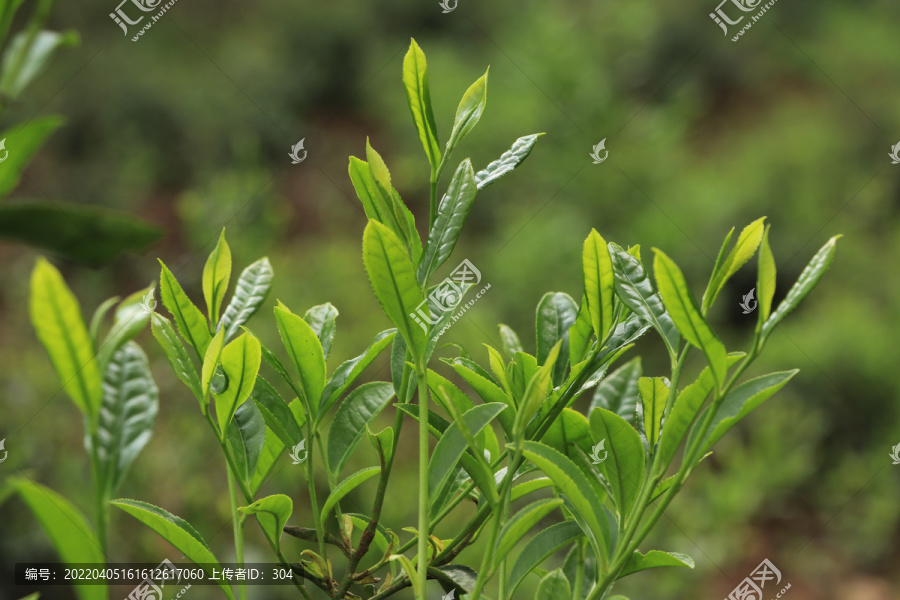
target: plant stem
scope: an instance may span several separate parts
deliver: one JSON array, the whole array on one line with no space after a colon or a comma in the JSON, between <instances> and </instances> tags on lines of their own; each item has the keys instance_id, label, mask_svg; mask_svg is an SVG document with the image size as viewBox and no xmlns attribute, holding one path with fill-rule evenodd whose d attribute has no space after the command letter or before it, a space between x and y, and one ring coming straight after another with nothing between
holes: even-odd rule
<instances>
[{"instance_id":1,"label":"plant stem","mask_svg":"<svg viewBox=\"0 0 900 600\"><path fill-rule=\"evenodd\" d=\"M108 521L109 515L107 505L107 494L100 473L99 457L97 451L99 441L95 433L91 431L90 435L92 439L90 457L94 481L94 495L96 518L97 539L100 545L102 555L106 560L107 554L107 539Z\"/></svg>"},{"instance_id":2,"label":"plant stem","mask_svg":"<svg viewBox=\"0 0 900 600\"><path fill-rule=\"evenodd\" d=\"M428 404L427 370L420 360L417 369L417 379L419 410L419 473L418 484L419 488L418 505L418 569L419 588L415 594L418 600L426 600L427 586L427 575L429 528L429 515L428 464L429 455Z\"/></svg>"},{"instance_id":3,"label":"plant stem","mask_svg":"<svg viewBox=\"0 0 900 600\"><path fill-rule=\"evenodd\" d=\"M307 410L308 436L308 454L306 463L308 491L310 498L310 503L317 534L318 546L320 556L327 561L324 527L319 511L315 487L314 468L315 433L313 421L309 412Z\"/></svg>"},{"instance_id":4,"label":"plant stem","mask_svg":"<svg viewBox=\"0 0 900 600\"><path fill-rule=\"evenodd\" d=\"M242 527L242 519L238 509L238 503L235 483L235 478L230 465L226 464L227 477L232 516L236 562L242 567L244 562L243 534ZM246 588L242 582L238 582L238 592L240 600L246 600Z\"/></svg>"},{"instance_id":5,"label":"plant stem","mask_svg":"<svg viewBox=\"0 0 900 600\"><path fill-rule=\"evenodd\" d=\"M486 546L484 550L482 561L475 587L470 597L470 600L478 600L492 570L491 566L493 555L493 551L499 531L501 522L500 513L494 514L494 519Z\"/></svg>"}]
</instances>

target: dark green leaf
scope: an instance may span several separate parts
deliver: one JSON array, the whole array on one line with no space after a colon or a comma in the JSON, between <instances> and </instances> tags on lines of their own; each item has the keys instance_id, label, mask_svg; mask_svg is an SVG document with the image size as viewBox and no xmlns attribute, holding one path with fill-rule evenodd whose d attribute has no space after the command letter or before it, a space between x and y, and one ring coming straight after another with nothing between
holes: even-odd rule
<instances>
[{"instance_id":1,"label":"dark green leaf","mask_svg":"<svg viewBox=\"0 0 900 600\"><path fill-rule=\"evenodd\" d=\"M254 402L269 429L287 446L293 447L303 439L303 434L301 429L305 422L305 418L299 421L289 406L273 387L262 377L258 376L250 397Z\"/></svg>"},{"instance_id":2,"label":"dark green leaf","mask_svg":"<svg viewBox=\"0 0 900 600\"><path fill-rule=\"evenodd\" d=\"M69 260L90 266L97 266L107 263L125 252L140 252L163 236L159 228L123 213L68 204L30 202L26 204L12 204L0 206L0 237L11 239L45 249ZM7 166L11 156L0 171L0 186L7 185L14 186L17 182L5 174L17 171L14 166Z\"/></svg>"},{"instance_id":3,"label":"dark green leaf","mask_svg":"<svg viewBox=\"0 0 900 600\"><path fill-rule=\"evenodd\" d=\"M588 413L589 415L596 406L612 411L631 424L637 424L638 382L642 374L641 357L636 357L612 373L597 385Z\"/></svg>"},{"instance_id":4,"label":"dark green leaf","mask_svg":"<svg viewBox=\"0 0 900 600\"><path fill-rule=\"evenodd\" d=\"M513 356L518 352L522 352L523 350L519 337L514 330L504 324L500 324L499 327L503 351L508 356Z\"/></svg>"},{"instance_id":5,"label":"dark green leaf","mask_svg":"<svg viewBox=\"0 0 900 600\"><path fill-rule=\"evenodd\" d=\"M360 355L341 364L336 370L324 388L320 404L319 415L324 415L328 410L374 359L395 339L396 329L390 329L381 332L375 336L369 347Z\"/></svg>"},{"instance_id":6,"label":"dark green leaf","mask_svg":"<svg viewBox=\"0 0 900 600\"><path fill-rule=\"evenodd\" d=\"M571 457L575 455L572 447L577 447L589 455L593 444L591 434L590 425L586 417L573 409L565 408L557 419L553 421L542 438L543 442Z\"/></svg>"},{"instance_id":7,"label":"dark green leaf","mask_svg":"<svg viewBox=\"0 0 900 600\"><path fill-rule=\"evenodd\" d=\"M585 298L583 296L575 322L569 330L569 362L572 367L581 362L585 359L591 343L592 330L591 318Z\"/></svg>"},{"instance_id":8,"label":"dark green leaf","mask_svg":"<svg viewBox=\"0 0 900 600\"><path fill-rule=\"evenodd\" d=\"M255 496L266 480L270 472L285 449L285 444L271 430L267 429L266 432L264 445L259 457L256 471L250 483L250 493Z\"/></svg>"},{"instance_id":9,"label":"dark green leaf","mask_svg":"<svg viewBox=\"0 0 900 600\"><path fill-rule=\"evenodd\" d=\"M552 372L552 380L555 385L559 384L563 379L568 363L569 330L575 323L579 307L569 295L560 292L544 294L538 305L536 313L536 357L539 365L544 365L553 347L561 341L559 355Z\"/></svg>"},{"instance_id":10,"label":"dark green leaf","mask_svg":"<svg viewBox=\"0 0 900 600\"><path fill-rule=\"evenodd\" d=\"M507 586L508 593L512 594L527 575L553 553L578 539L582 534L581 528L573 521L566 521L552 525L533 537L527 542L510 570Z\"/></svg>"},{"instance_id":11,"label":"dark green leaf","mask_svg":"<svg viewBox=\"0 0 900 600\"><path fill-rule=\"evenodd\" d=\"M493 554L494 564L499 564L521 539L549 513L563 504L562 500L555 498L550 498L537 501L523 508L505 522L499 534Z\"/></svg>"},{"instance_id":12,"label":"dark green leaf","mask_svg":"<svg viewBox=\"0 0 900 600\"><path fill-rule=\"evenodd\" d=\"M338 476L361 439L367 427L386 407L394 396L394 390L390 383L382 382L371 382L358 387L349 394L340 405L330 428L327 447L329 468L334 476Z\"/></svg>"},{"instance_id":13,"label":"dark green leaf","mask_svg":"<svg viewBox=\"0 0 900 600\"><path fill-rule=\"evenodd\" d=\"M429 486L430 494L434 495L438 493L452 473L468 445L464 435L456 422L449 426L440 439L433 452L429 465ZM491 403L474 407L462 415L462 419L472 436L476 436L483 429L499 414L507 407L505 403ZM473 448L473 452L480 452L478 448Z\"/></svg>"},{"instance_id":14,"label":"dark green leaf","mask_svg":"<svg viewBox=\"0 0 900 600\"><path fill-rule=\"evenodd\" d=\"M171 323L164 317L154 312L151 316L151 328L154 336L162 348L175 374L192 392L198 400L202 402L201 384L195 367L191 360L183 343L176 333Z\"/></svg>"},{"instance_id":15,"label":"dark green leaf","mask_svg":"<svg viewBox=\"0 0 900 600\"><path fill-rule=\"evenodd\" d=\"M236 411L233 419L228 426L226 439L236 466L237 471L235 475L248 485L256 471L260 455L265 444L266 426L263 416L254 402L244 402Z\"/></svg>"},{"instance_id":16,"label":"dark green leaf","mask_svg":"<svg viewBox=\"0 0 900 600\"><path fill-rule=\"evenodd\" d=\"M477 189L470 160L466 159L460 164L453 177L446 193L440 202L435 220L430 232L417 268L417 281L423 286L435 271L449 258L453 251L461 230L475 198Z\"/></svg>"},{"instance_id":17,"label":"dark green leaf","mask_svg":"<svg viewBox=\"0 0 900 600\"><path fill-rule=\"evenodd\" d=\"M268 259L264 257L253 263L243 270L237 281L235 291L218 324L216 331L224 330L226 343L236 335L242 326L256 313L268 294L274 273Z\"/></svg>"},{"instance_id":18,"label":"dark green leaf","mask_svg":"<svg viewBox=\"0 0 900 600\"><path fill-rule=\"evenodd\" d=\"M572 596L571 588L568 580L561 569L557 569L544 577L541 581L537 589L535 596L535 600L571 600Z\"/></svg>"},{"instance_id":19,"label":"dark green leaf","mask_svg":"<svg viewBox=\"0 0 900 600\"><path fill-rule=\"evenodd\" d=\"M108 498L115 494L130 466L151 438L158 409L158 389L153 379L148 360L142 349L135 342L127 342L112 357L106 369L103 382L103 401L98 416L96 439L97 445L95 449L98 462L99 477L103 483L104 495ZM92 436L86 436L89 453L93 445Z\"/></svg>"},{"instance_id":20,"label":"dark green leaf","mask_svg":"<svg viewBox=\"0 0 900 600\"><path fill-rule=\"evenodd\" d=\"M48 137L63 124L64 118L57 116L48 116L34 119L28 122L3 131L0 138L6 141L6 149L9 153L0 172L0 197L4 197L14 190L18 184L24 171L37 151L41 148ZM47 222L39 222L32 225L31 229L36 232L47 226ZM5 224L9 214L4 212L0 222ZM3 228L4 232L16 230L12 226ZM29 204L16 207L20 209L33 206Z\"/></svg>"},{"instance_id":21,"label":"dark green leaf","mask_svg":"<svg viewBox=\"0 0 900 600\"><path fill-rule=\"evenodd\" d=\"M609 243L610 255L615 275L615 289L618 296L626 306L654 327L660 334L671 356L675 356L680 340L680 335L659 294L654 291L649 278L640 261L614 243Z\"/></svg>"}]
</instances>

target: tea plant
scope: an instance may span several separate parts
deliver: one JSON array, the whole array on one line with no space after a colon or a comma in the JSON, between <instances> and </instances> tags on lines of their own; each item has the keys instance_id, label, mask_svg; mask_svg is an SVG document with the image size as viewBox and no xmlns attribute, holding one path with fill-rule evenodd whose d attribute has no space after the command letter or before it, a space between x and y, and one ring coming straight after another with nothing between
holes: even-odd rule
<instances>
[{"instance_id":1,"label":"tea plant","mask_svg":"<svg viewBox=\"0 0 900 600\"><path fill-rule=\"evenodd\" d=\"M523 136L498 160L476 173L468 158L459 163L439 203L436 196L451 154L478 122L486 104L487 72L462 97L447 144L441 149L430 102L426 57L414 41L403 63L403 79L414 123L429 162L430 204L428 234L424 244L381 156L367 142L366 160L350 157L349 174L369 221L363 234L363 261L375 295L394 327L376 334L367 348L328 374L326 366L336 329L337 309L329 303L311 308L301 316L279 301L273 312L287 362L244 327L269 292L273 274L266 258L251 264L239 277L230 303L221 310L232 273L232 257L223 233L203 269L204 315L164 264L160 276L161 300L173 319L152 313L152 330L177 376L188 387L222 452L231 502L236 561L243 562L244 520L253 514L277 562L291 566L299 595L312 598L307 582L331 598L383 600L408 587L425 600L428 578L470 600L513 597L527 580L537 600L608 599L617 580L639 571L666 566L694 567L686 554L637 550L701 461L728 430L787 383L798 371L783 371L743 380L776 326L815 287L833 259L837 236L820 249L774 311L776 268L763 218L746 226L732 247L733 230L725 237L701 301L697 303L680 268L662 251L653 249L653 283L639 247L623 248L591 230L582 251L583 289L580 303L561 291L546 294L537 305L535 354L528 353L513 329L501 324L499 349L488 345L486 366L479 365L465 349L441 361L473 391L471 395L431 367L437 340L454 315L447 307L448 284L430 281L451 255L476 194L523 162L539 136ZM729 352L708 323L708 316L728 280L758 252L758 324L746 350ZM418 422L418 519L415 529L383 523L382 512L402 431L409 417ZM186 521L155 505L121 498L111 503L144 523L197 564L218 564L208 544ZM294 504L287 494L256 497L286 448L304 471L311 528L289 524ZM639 357L609 370L651 328L658 334L671 362L668 375L643 376ZM379 463L343 477L344 466L365 436L377 452ZM376 485L367 514L344 512L347 495L371 479ZM391 380L356 384L363 371L390 346ZM453 539L441 539L431 533L467 502L475 502L474 516L455 522ZM700 356L706 365L694 382L681 381L691 358ZM564 566L549 573L540 567L547 558L568 547ZM376 433L371 424L390 405L394 424ZM290 393L286 399L265 377L276 378ZM477 541L482 555L462 560ZM556 522L530 536L551 514ZM316 480L327 483L328 495L319 496ZM219 584L226 597L235 598L230 584ZM66 387L77 402L81 391Z\"/></svg>"}]
</instances>

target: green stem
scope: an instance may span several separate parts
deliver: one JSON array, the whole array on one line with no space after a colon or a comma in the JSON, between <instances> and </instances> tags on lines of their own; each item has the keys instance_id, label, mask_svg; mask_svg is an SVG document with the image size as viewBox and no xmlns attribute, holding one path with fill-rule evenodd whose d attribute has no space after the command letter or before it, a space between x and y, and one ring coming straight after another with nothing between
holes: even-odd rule
<instances>
[{"instance_id":1,"label":"green stem","mask_svg":"<svg viewBox=\"0 0 900 600\"><path fill-rule=\"evenodd\" d=\"M94 480L94 495L96 519L97 537L102 554L105 560L107 556L107 536L109 515L107 501L108 499L104 483L101 479L99 458L97 451L99 441L95 433L91 431L90 435L92 439L90 457Z\"/></svg>"},{"instance_id":2,"label":"green stem","mask_svg":"<svg viewBox=\"0 0 900 600\"><path fill-rule=\"evenodd\" d=\"M585 540L582 536L578 541L576 546L577 550L576 573L572 597L579 600L582 596L582 591L584 583L585 559L585 548L584 546Z\"/></svg>"},{"instance_id":3,"label":"green stem","mask_svg":"<svg viewBox=\"0 0 900 600\"><path fill-rule=\"evenodd\" d=\"M309 423L307 441L309 439L306 466L308 491L310 498L310 503L316 530L317 536L319 555L327 561L324 527L319 511L315 485L314 469L315 433L313 422L309 413L307 415L307 423Z\"/></svg>"},{"instance_id":4,"label":"green stem","mask_svg":"<svg viewBox=\"0 0 900 600\"><path fill-rule=\"evenodd\" d=\"M493 551L500 528L501 519L499 514L495 514L486 547L484 549L482 561L475 587L470 597L470 600L478 600L487 581L490 575L493 555Z\"/></svg>"},{"instance_id":5,"label":"green stem","mask_svg":"<svg viewBox=\"0 0 900 600\"><path fill-rule=\"evenodd\" d=\"M241 568L244 563L243 533L242 528L243 520L238 509L238 503L236 491L235 478L230 465L226 465L229 494L231 506L236 562ZM240 600L246 600L247 596L245 586L242 582L238 582L238 593Z\"/></svg>"},{"instance_id":6,"label":"green stem","mask_svg":"<svg viewBox=\"0 0 900 600\"><path fill-rule=\"evenodd\" d=\"M427 370L421 363L417 366L417 379L419 410L419 468L418 537L418 569L419 588L415 594L418 600L426 600L427 586L427 575L429 528L429 522L428 511L429 507L428 468L429 451Z\"/></svg>"}]
</instances>

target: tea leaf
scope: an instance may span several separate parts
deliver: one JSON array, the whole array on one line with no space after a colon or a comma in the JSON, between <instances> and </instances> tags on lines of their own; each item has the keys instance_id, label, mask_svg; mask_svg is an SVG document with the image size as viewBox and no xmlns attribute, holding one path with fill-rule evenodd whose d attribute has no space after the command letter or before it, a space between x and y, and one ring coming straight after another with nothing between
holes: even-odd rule
<instances>
[{"instance_id":1,"label":"tea leaf","mask_svg":"<svg viewBox=\"0 0 900 600\"><path fill-rule=\"evenodd\" d=\"M203 394L200 381L195 367L191 360L183 343L176 333L170 321L154 312L151 316L151 329L154 336L157 340L177 377L188 387L198 400L202 403Z\"/></svg>"},{"instance_id":2,"label":"tea leaf","mask_svg":"<svg viewBox=\"0 0 900 600\"><path fill-rule=\"evenodd\" d=\"M638 389L643 408L644 420L644 428L651 449L655 448L660 434L661 422L670 390L668 380L663 377L648 378L644 377L638 380Z\"/></svg>"},{"instance_id":3,"label":"tea leaf","mask_svg":"<svg viewBox=\"0 0 900 600\"><path fill-rule=\"evenodd\" d=\"M765 216L751 223L743 229L734 247L729 253L725 259L718 263L712 275L702 300L702 313L705 315L713 304L724 285L744 264L750 260L761 242L765 227L764 222ZM726 244L731 237L729 233ZM724 251L725 243L722 248Z\"/></svg>"},{"instance_id":4,"label":"tea leaf","mask_svg":"<svg viewBox=\"0 0 900 600\"><path fill-rule=\"evenodd\" d=\"M417 283L414 268L400 240L385 226L375 221L369 221L363 236L363 256L365 267L376 296L388 317L394 323L416 358L425 350L427 328L423 324L416 323L414 314L424 300Z\"/></svg>"},{"instance_id":5,"label":"tea leaf","mask_svg":"<svg viewBox=\"0 0 900 600\"><path fill-rule=\"evenodd\" d=\"M457 110L452 131L446 146L444 161L448 158L453 150L471 131L480 120L486 105L487 86L489 69L485 74L473 83L467 90L463 96Z\"/></svg>"},{"instance_id":6,"label":"tea leaf","mask_svg":"<svg viewBox=\"0 0 900 600\"><path fill-rule=\"evenodd\" d=\"M592 229L584 243L582 256L583 266L584 296L587 302L587 306L591 324L598 340L603 341L613 325L613 313L615 293L615 275L613 268L608 245L596 230Z\"/></svg>"},{"instance_id":7,"label":"tea leaf","mask_svg":"<svg viewBox=\"0 0 900 600\"><path fill-rule=\"evenodd\" d=\"M836 249L836 242L842 236L838 235L831 238L812 258L786 296L768 319L762 326L761 337L763 341L769 336L774 327L806 297L818 283L832 262Z\"/></svg>"},{"instance_id":8,"label":"tea leaf","mask_svg":"<svg viewBox=\"0 0 900 600\"><path fill-rule=\"evenodd\" d=\"M591 414L595 407L601 407L617 414L631 424L637 424L638 382L642 373L641 357L636 357L601 381L597 387L587 413Z\"/></svg>"},{"instance_id":9,"label":"tea leaf","mask_svg":"<svg viewBox=\"0 0 900 600\"><path fill-rule=\"evenodd\" d=\"M725 346L719 341L699 310L681 271L675 263L660 250L655 249L654 269L660 293L670 314L678 329L688 342L701 350L706 357L718 386L724 386L727 371Z\"/></svg>"},{"instance_id":10,"label":"tea leaf","mask_svg":"<svg viewBox=\"0 0 900 600\"><path fill-rule=\"evenodd\" d=\"M509 150L503 153L499 159L490 163L486 168L476 173L475 176L478 190L482 190L502 177L511 172L521 164L530 154L537 140L544 133L539 133L521 137L515 141Z\"/></svg>"},{"instance_id":11,"label":"tea leaf","mask_svg":"<svg viewBox=\"0 0 900 600\"><path fill-rule=\"evenodd\" d=\"M317 414L318 406L318 401L322 396L324 388L326 375L326 368L323 348L315 332L304 320L281 305L274 309L278 329L284 346L298 374L305 401L313 417Z\"/></svg>"},{"instance_id":12,"label":"tea leaf","mask_svg":"<svg viewBox=\"0 0 900 600\"><path fill-rule=\"evenodd\" d=\"M216 416L223 437L227 432L228 426L238 407L242 405L249 397L253 389L260 366L261 360L261 353L259 341L250 334L246 333L230 343L222 350L221 357L222 369L227 379L227 388L215 398Z\"/></svg>"},{"instance_id":13,"label":"tea leaf","mask_svg":"<svg viewBox=\"0 0 900 600\"><path fill-rule=\"evenodd\" d=\"M640 261L611 241L608 245L615 275L615 292L627 307L653 326L661 336L671 356L675 356L680 340L680 335L659 294L654 291L648 276Z\"/></svg>"},{"instance_id":14,"label":"tea leaf","mask_svg":"<svg viewBox=\"0 0 900 600\"><path fill-rule=\"evenodd\" d=\"M175 277L164 263L160 260L161 269L160 280L160 294L162 302L172 315L180 334L194 349L198 356L202 361L212 337L206 319L185 293Z\"/></svg>"},{"instance_id":15,"label":"tea leaf","mask_svg":"<svg viewBox=\"0 0 900 600\"><path fill-rule=\"evenodd\" d=\"M103 564L106 560L101 550L100 544L87 520L73 504L53 490L24 478L12 477L7 481L19 495L35 516L50 539L61 561L66 564L83 563ZM107 585L101 582L95 585L75 585L74 590L80 600L107 600Z\"/></svg>"},{"instance_id":16,"label":"tea leaf","mask_svg":"<svg viewBox=\"0 0 900 600\"><path fill-rule=\"evenodd\" d=\"M333 489L323 505L320 516L322 522L325 522L329 513L339 501L354 489L372 477L380 473L380 467L370 467L361 470L351 475L336 486Z\"/></svg>"},{"instance_id":17,"label":"tea leaf","mask_svg":"<svg viewBox=\"0 0 900 600\"><path fill-rule=\"evenodd\" d=\"M124 344L138 335L148 323L150 318L150 313L144 306L145 298L154 290L155 286L151 286L145 289L130 295L117 306L113 326L100 346L97 360L100 371L105 372L106 366L115 352Z\"/></svg>"},{"instance_id":18,"label":"tea leaf","mask_svg":"<svg viewBox=\"0 0 900 600\"><path fill-rule=\"evenodd\" d=\"M551 498L537 501L523 508L505 522L499 534L493 553L494 564L499 564L521 539L551 511L562 506L563 502L557 498Z\"/></svg>"},{"instance_id":19,"label":"tea leaf","mask_svg":"<svg viewBox=\"0 0 900 600\"><path fill-rule=\"evenodd\" d=\"M538 305L536 317L536 357L539 365L544 365L553 348L557 343L561 342L558 356L554 364L552 375L552 383L557 386L562 380L568 365L569 341L569 329L575 324L579 307L569 295L560 292L544 294Z\"/></svg>"},{"instance_id":20,"label":"tea leaf","mask_svg":"<svg viewBox=\"0 0 900 600\"><path fill-rule=\"evenodd\" d=\"M758 323L759 329L768 319L771 312L771 307L776 288L777 267L768 241L769 231L768 225L765 230L759 252L758 261L757 292L759 308Z\"/></svg>"},{"instance_id":21,"label":"tea leaf","mask_svg":"<svg viewBox=\"0 0 900 600\"><path fill-rule=\"evenodd\" d=\"M533 537L526 543L509 572L507 590L513 594L523 579L547 558L561 548L573 542L582 535L581 529L575 521L564 521L555 524L542 531Z\"/></svg>"},{"instance_id":22,"label":"tea leaf","mask_svg":"<svg viewBox=\"0 0 900 600\"><path fill-rule=\"evenodd\" d=\"M293 502L288 496L281 494L275 494L261 499L248 506L237 509L244 514L255 514L265 534L277 551L280 551L280 540L282 531L293 511Z\"/></svg>"},{"instance_id":23,"label":"tea leaf","mask_svg":"<svg viewBox=\"0 0 900 600\"><path fill-rule=\"evenodd\" d=\"M590 416L591 431L595 442L607 441L608 458L599 464L599 469L610 484L615 502L622 520L630 513L641 486L645 466L643 445L638 434L632 426L618 415L608 410L599 407L592 410Z\"/></svg>"},{"instance_id":24,"label":"tea leaf","mask_svg":"<svg viewBox=\"0 0 900 600\"><path fill-rule=\"evenodd\" d=\"M82 317L78 302L66 284L58 270L43 258L39 258L32 273L30 289L30 305L31 321L39 339L47 351L61 383L72 400L90 422L94 422L102 400L101 374L94 356L91 339Z\"/></svg>"},{"instance_id":25,"label":"tea leaf","mask_svg":"<svg viewBox=\"0 0 900 600\"><path fill-rule=\"evenodd\" d=\"M263 415L254 402L243 402L235 412L234 417L228 426L226 437L236 468L235 476L248 485L256 471L260 455L265 444L266 426Z\"/></svg>"},{"instance_id":26,"label":"tea leaf","mask_svg":"<svg viewBox=\"0 0 900 600\"><path fill-rule=\"evenodd\" d=\"M323 349L324 359L328 359L333 341L336 331L336 319L339 314L338 310L330 302L310 308L305 314L303 318L315 333L321 344Z\"/></svg>"},{"instance_id":27,"label":"tea leaf","mask_svg":"<svg viewBox=\"0 0 900 600\"><path fill-rule=\"evenodd\" d=\"M371 382L358 387L349 394L340 405L329 430L327 449L329 469L335 477L340 474L350 455L359 443L368 425L383 411L394 396L394 391L391 383L381 382Z\"/></svg>"},{"instance_id":28,"label":"tea leaf","mask_svg":"<svg viewBox=\"0 0 900 600\"><path fill-rule=\"evenodd\" d=\"M653 568L664 567L668 566L694 568L694 560L689 556L681 553L652 550L645 554L635 551L624 565L617 578L619 579L636 572Z\"/></svg>"},{"instance_id":29,"label":"tea leaf","mask_svg":"<svg viewBox=\"0 0 900 600\"><path fill-rule=\"evenodd\" d=\"M403 81L410 110L420 139L433 172L437 171L441 158L437 132L430 95L427 63L425 55L413 38L403 63Z\"/></svg>"},{"instance_id":30,"label":"tea leaf","mask_svg":"<svg viewBox=\"0 0 900 600\"><path fill-rule=\"evenodd\" d=\"M103 483L104 494L107 498L115 494L130 466L151 438L158 409L158 389L153 379L148 360L142 349L135 342L128 342L113 355L104 375L103 386L103 400L98 416L96 440L99 444L93 446L94 437L86 436L86 444L90 453L96 452L98 463L98 476Z\"/></svg>"},{"instance_id":31,"label":"tea leaf","mask_svg":"<svg viewBox=\"0 0 900 600\"><path fill-rule=\"evenodd\" d=\"M251 264L243 270L237 281L234 293L219 322L216 331L224 330L226 343L232 339L243 325L256 313L268 294L274 274L268 259L264 257Z\"/></svg>"},{"instance_id":32,"label":"tea leaf","mask_svg":"<svg viewBox=\"0 0 900 600\"><path fill-rule=\"evenodd\" d=\"M390 329L377 334L367 349L360 355L341 364L336 370L324 388L320 402L319 415L324 415L337 400L375 358L395 339L396 329Z\"/></svg>"},{"instance_id":33,"label":"tea leaf","mask_svg":"<svg viewBox=\"0 0 900 600\"><path fill-rule=\"evenodd\" d=\"M571 600L572 594L571 588L568 580L561 569L557 569L544 577L541 581L537 589L535 596L535 600Z\"/></svg>"},{"instance_id":34,"label":"tea leaf","mask_svg":"<svg viewBox=\"0 0 900 600\"><path fill-rule=\"evenodd\" d=\"M157 506L141 501L126 499L118 499L110 503L142 522L171 544L189 559L205 571L210 579L214 579L212 572L219 564L206 542L194 528L186 521ZM229 600L235 600L229 582L216 578L217 583Z\"/></svg>"},{"instance_id":35,"label":"tea leaf","mask_svg":"<svg viewBox=\"0 0 900 600\"><path fill-rule=\"evenodd\" d=\"M230 249L226 241L223 228L217 244L208 258L204 267L202 284L204 297L206 302L208 316L211 323L219 323L219 312L225 296L231 276L232 262Z\"/></svg>"},{"instance_id":36,"label":"tea leaf","mask_svg":"<svg viewBox=\"0 0 900 600\"><path fill-rule=\"evenodd\" d=\"M417 279L420 285L425 285L432 275L451 255L476 195L477 188L470 160L466 159L460 164L453 177L446 193L440 201L435 221L431 229L417 268Z\"/></svg>"}]
</instances>

